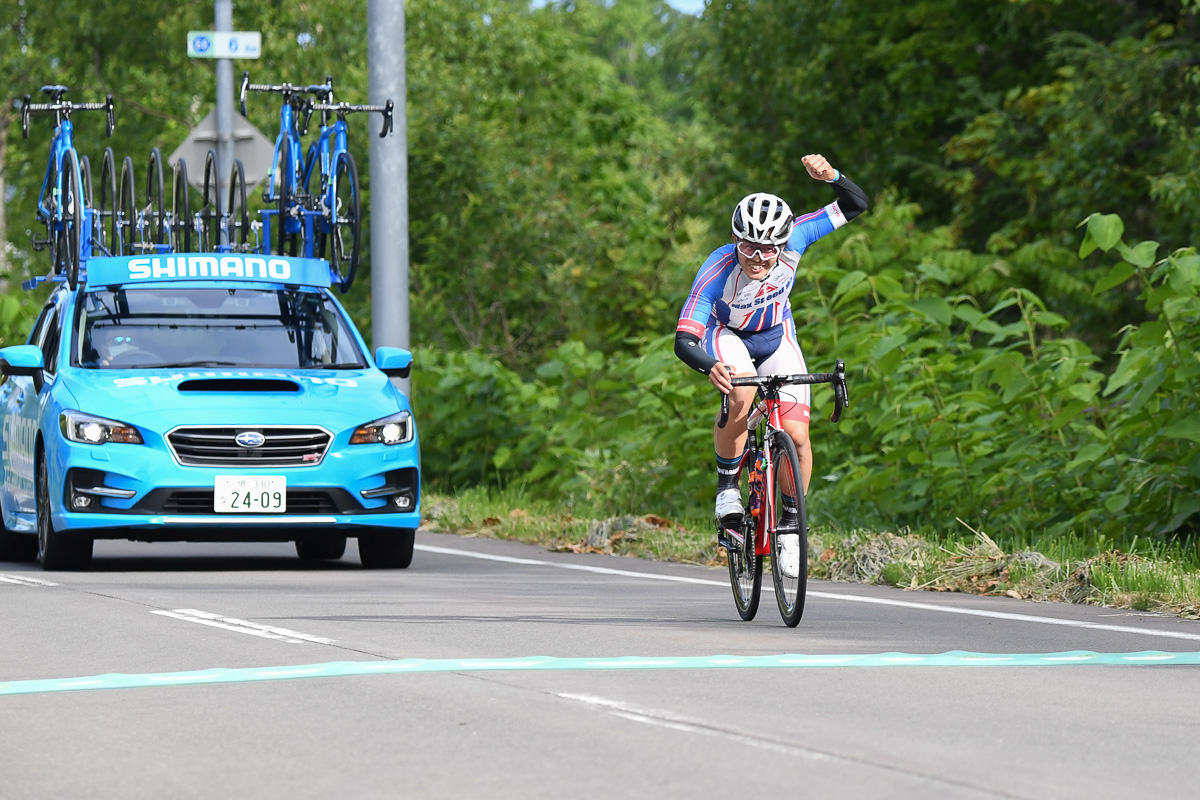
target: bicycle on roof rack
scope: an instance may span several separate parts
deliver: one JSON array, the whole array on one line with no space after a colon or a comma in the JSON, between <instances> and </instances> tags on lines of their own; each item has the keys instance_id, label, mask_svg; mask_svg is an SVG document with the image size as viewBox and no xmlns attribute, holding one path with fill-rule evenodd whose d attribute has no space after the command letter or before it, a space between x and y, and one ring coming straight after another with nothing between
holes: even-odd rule
<instances>
[{"instance_id":1,"label":"bicycle on roof rack","mask_svg":"<svg viewBox=\"0 0 1200 800\"><path fill-rule=\"evenodd\" d=\"M327 248L340 292L348 292L358 266L361 235L361 202L356 163L348 150L346 114L361 112L380 112L384 118L381 138L391 132L393 125L393 102L380 105L358 105L334 102L332 77L327 76L324 84L296 85L287 83L276 85L250 83L248 71L243 73L240 94L241 112L245 116L247 93L253 91L282 94L279 129L268 183L262 199L276 207L262 211L265 248L284 255L325 258ZM321 133L302 159L301 136L306 135L313 111L321 111ZM320 174L320 186L313 186L314 176ZM315 95L315 101L304 95Z\"/></svg>"},{"instance_id":2,"label":"bicycle on roof rack","mask_svg":"<svg viewBox=\"0 0 1200 800\"><path fill-rule=\"evenodd\" d=\"M325 258L327 244L332 270L340 277L339 288L343 294L349 290L358 267L361 236L361 201L356 163L348 148L346 114L377 111L384 117L379 136L383 138L393 131L393 103L390 99L381 105L358 105L333 101L332 76L326 76L327 92L320 95L309 111L321 111L321 129L318 139L310 145L304 166L303 185L305 194L316 195L319 216L315 221L314 254L319 258ZM309 187L318 173L320 184L315 191Z\"/></svg>"},{"instance_id":3,"label":"bicycle on roof rack","mask_svg":"<svg viewBox=\"0 0 1200 800\"><path fill-rule=\"evenodd\" d=\"M112 255L119 244L105 237L105 221L111 234L114 210L107 207L99 216L90 204L92 189L90 163L81 160L74 146L72 112L87 110L104 110L106 114L106 135L111 136L116 124L112 94L107 95L104 103L74 103L62 99L69 87L59 85L48 85L40 88L50 99L49 103L32 104L30 95L24 95L21 111L22 137L28 139L30 115L34 113L54 113L57 127L51 140L46 173L36 209L37 220L47 226L45 239L33 238L34 249L39 251L48 246L53 247L54 265L53 273L74 289L82 265L94 253ZM108 183L106 177L102 187L102 201L112 196L103 192Z\"/></svg>"}]
</instances>

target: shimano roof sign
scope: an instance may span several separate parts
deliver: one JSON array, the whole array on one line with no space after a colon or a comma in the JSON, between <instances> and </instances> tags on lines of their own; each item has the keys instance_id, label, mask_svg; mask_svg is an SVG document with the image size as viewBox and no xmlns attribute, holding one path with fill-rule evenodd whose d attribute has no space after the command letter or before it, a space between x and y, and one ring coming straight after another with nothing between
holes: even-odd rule
<instances>
[{"instance_id":1,"label":"shimano roof sign","mask_svg":"<svg viewBox=\"0 0 1200 800\"><path fill-rule=\"evenodd\" d=\"M244 254L178 253L167 255L133 256L89 259L86 275L87 287L157 283L171 281L200 281L208 283L248 281L291 284L327 288L331 286L331 274L328 262L321 259L298 258L269 255L265 256Z\"/></svg>"}]
</instances>

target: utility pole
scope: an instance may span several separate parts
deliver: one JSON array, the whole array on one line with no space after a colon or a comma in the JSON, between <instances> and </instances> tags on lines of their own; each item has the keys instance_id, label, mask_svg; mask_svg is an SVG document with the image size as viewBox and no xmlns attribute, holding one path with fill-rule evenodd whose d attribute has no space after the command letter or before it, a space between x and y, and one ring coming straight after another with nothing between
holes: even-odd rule
<instances>
[{"instance_id":1,"label":"utility pole","mask_svg":"<svg viewBox=\"0 0 1200 800\"><path fill-rule=\"evenodd\" d=\"M372 136L370 147L370 208L372 316L372 347L383 345L410 348L409 289L409 237L407 151L405 13L404 0L367 0L369 103L381 104L390 99L394 101L394 134L386 139ZM399 388L411 397L410 379L398 380Z\"/></svg>"},{"instance_id":2,"label":"utility pole","mask_svg":"<svg viewBox=\"0 0 1200 800\"><path fill-rule=\"evenodd\" d=\"M233 64L231 59L220 58L216 60L216 83L217 173L221 182L227 181L234 158ZM215 0L215 32L233 32L232 0Z\"/></svg>"}]
</instances>

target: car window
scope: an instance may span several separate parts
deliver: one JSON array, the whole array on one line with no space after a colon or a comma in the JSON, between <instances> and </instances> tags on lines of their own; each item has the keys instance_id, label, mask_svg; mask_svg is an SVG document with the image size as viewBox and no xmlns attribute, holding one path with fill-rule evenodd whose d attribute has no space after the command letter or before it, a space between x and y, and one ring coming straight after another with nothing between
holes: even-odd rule
<instances>
[{"instance_id":1,"label":"car window","mask_svg":"<svg viewBox=\"0 0 1200 800\"><path fill-rule=\"evenodd\" d=\"M161 286L91 291L83 297L72 360L81 366L100 369L194 367L289 368L361 368L368 364L350 328L331 299L323 293L310 290L197 287L182 288Z\"/></svg>"},{"instance_id":2,"label":"car window","mask_svg":"<svg viewBox=\"0 0 1200 800\"><path fill-rule=\"evenodd\" d=\"M50 314L54 307L51 303L43 307L33 327L27 340L26 344L40 345L44 335L44 328L47 321L50 317Z\"/></svg>"},{"instance_id":3,"label":"car window","mask_svg":"<svg viewBox=\"0 0 1200 800\"><path fill-rule=\"evenodd\" d=\"M59 312L56 308L50 315L46 327L46 333L41 345L43 355L45 371L51 374L56 373L58 351L61 338L61 327L58 323L59 317Z\"/></svg>"}]
</instances>

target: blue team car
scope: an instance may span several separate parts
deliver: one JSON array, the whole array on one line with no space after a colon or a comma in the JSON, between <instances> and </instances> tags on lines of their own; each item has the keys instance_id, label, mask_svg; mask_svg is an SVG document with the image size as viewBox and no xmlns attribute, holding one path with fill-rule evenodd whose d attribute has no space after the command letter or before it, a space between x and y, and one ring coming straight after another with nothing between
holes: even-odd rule
<instances>
[{"instance_id":1,"label":"blue team car","mask_svg":"<svg viewBox=\"0 0 1200 800\"><path fill-rule=\"evenodd\" d=\"M344 309L332 295L329 263L316 259L210 253L92 258L74 290L63 283L49 296L25 344L0 349L3 479L0 495L0 560L36 559L48 570L87 568L96 538L154 541L292 541L303 560L340 559L349 537L356 537L363 567L402 568L410 565L420 514L419 446L409 401L388 378L408 376L413 356L405 349L379 346L373 357Z\"/></svg>"}]
</instances>

